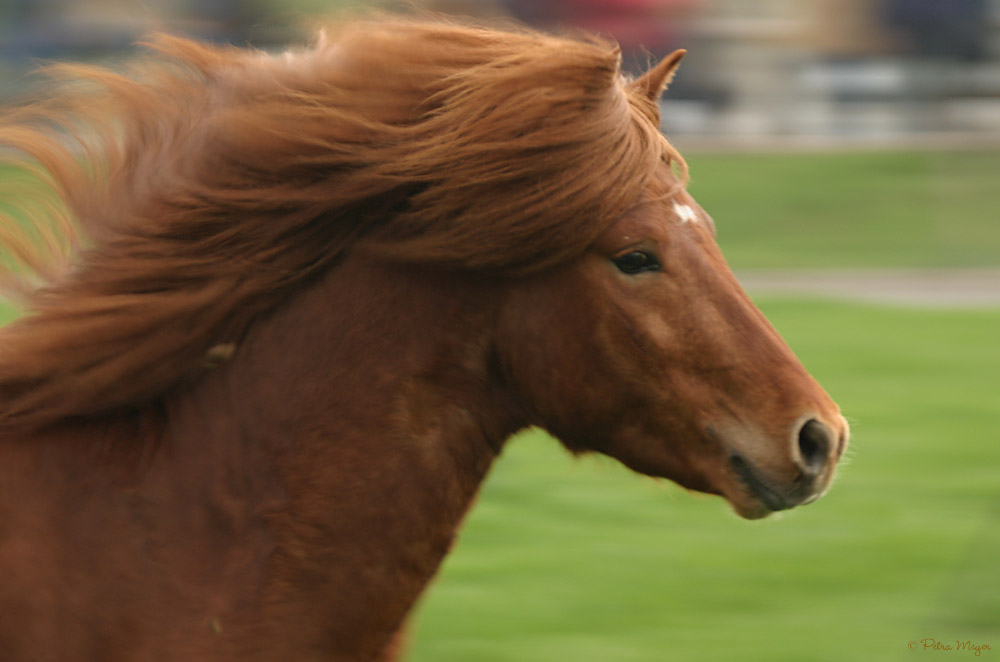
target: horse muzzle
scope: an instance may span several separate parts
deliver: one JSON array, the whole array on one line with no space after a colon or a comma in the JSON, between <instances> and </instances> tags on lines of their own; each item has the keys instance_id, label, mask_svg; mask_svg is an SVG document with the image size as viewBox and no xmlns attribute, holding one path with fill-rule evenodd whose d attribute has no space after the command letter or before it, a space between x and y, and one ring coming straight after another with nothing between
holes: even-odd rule
<instances>
[{"instance_id":1,"label":"horse muzzle","mask_svg":"<svg viewBox=\"0 0 1000 662\"><path fill-rule=\"evenodd\" d=\"M796 427L790 450L790 469L781 471L765 470L752 459L753 454L746 450L731 449L728 456L728 472L735 490L723 490L738 514L749 519L765 517L771 513L811 503L825 494L831 484L836 466L846 447L849 435L848 425L842 417L832 423L825 423L816 417L808 417Z\"/></svg>"}]
</instances>

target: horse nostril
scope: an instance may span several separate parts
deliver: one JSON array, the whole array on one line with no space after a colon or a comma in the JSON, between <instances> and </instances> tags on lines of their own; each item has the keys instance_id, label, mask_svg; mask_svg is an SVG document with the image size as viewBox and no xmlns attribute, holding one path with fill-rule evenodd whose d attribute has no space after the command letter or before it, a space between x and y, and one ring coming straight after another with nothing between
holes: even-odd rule
<instances>
[{"instance_id":1,"label":"horse nostril","mask_svg":"<svg viewBox=\"0 0 1000 662\"><path fill-rule=\"evenodd\" d=\"M822 471L828 462L832 440L832 435L827 426L815 419L810 419L804 423L798 434L798 445L802 467L809 475L817 475Z\"/></svg>"}]
</instances>

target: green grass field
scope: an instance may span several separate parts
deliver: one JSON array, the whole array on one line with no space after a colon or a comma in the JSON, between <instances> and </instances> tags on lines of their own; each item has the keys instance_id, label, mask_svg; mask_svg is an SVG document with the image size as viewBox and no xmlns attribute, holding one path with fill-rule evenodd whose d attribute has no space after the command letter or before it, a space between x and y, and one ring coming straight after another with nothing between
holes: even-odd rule
<instances>
[{"instance_id":1,"label":"green grass field","mask_svg":"<svg viewBox=\"0 0 1000 662\"><path fill-rule=\"evenodd\" d=\"M717 222L720 243L732 265L739 268L814 267L949 267L1000 266L1000 152L850 152L826 154L712 154L688 156L692 177L690 191Z\"/></svg>"},{"instance_id":2,"label":"green grass field","mask_svg":"<svg viewBox=\"0 0 1000 662\"><path fill-rule=\"evenodd\" d=\"M852 420L854 441L832 493L814 505L757 522L740 521L719 498L696 495L637 476L603 458L571 459L554 441L535 431L512 441L494 471L453 555L418 613L414 661L622 662L750 660L827 661L920 659L942 651L909 651L908 642L931 637L953 644L958 639L990 644L1000 655L1000 446L997 429L1000 403L1000 311L960 312L916 311L830 303L768 301L761 306Z\"/></svg>"}]
</instances>

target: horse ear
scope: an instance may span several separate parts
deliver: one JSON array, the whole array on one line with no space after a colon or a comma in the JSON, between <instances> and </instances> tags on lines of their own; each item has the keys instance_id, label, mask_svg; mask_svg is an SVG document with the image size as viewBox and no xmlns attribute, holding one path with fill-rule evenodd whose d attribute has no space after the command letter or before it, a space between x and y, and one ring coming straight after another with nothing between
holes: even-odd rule
<instances>
[{"instance_id":1,"label":"horse ear","mask_svg":"<svg viewBox=\"0 0 1000 662\"><path fill-rule=\"evenodd\" d=\"M672 80L686 52L684 49L678 49L663 59L639 78L630 84L633 89L643 94L651 101L656 102Z\"/></svg>"}]
</instances>

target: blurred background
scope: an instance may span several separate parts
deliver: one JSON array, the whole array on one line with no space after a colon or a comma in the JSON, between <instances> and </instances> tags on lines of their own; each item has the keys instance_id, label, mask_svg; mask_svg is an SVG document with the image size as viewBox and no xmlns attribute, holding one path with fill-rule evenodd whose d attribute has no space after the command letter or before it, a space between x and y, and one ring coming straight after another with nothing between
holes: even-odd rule
<instances>
[{"instance_id":1,"label":"blurred background","mask_svg":"<svg viewBox=\"0 0 1000 662\"><path fill-rule=\"evenodd\" d=\"M1000 135L1000 3L995 0L414 0L405 6L486 18L509 17L544 28L579 28L612 36L624 47L626 68L637 72L650 60L682 46L691 50L684 72L670 96L665 125L674 134L716 138L818 137L857 141L906 136L915 132L993 139ZM210 39L273 49L305 38L303 17L366 7L397 8L404 4L390 0L365 2L341 0L93 0L5 0L0 7L0 96L14 94L23 80L19 74L40 59L99 59L128 50L134 41L150 30L175 31Z\"/></svg>"},{"instance_id":2,"label":"blurred background","mask_svg":"<svg viewBox=\"0 0 1000 662\"><path fill-rule=\"evenodd\" d=\"M720 245L755 300L853 422L852 448L833 491L816 505L755 522L738 520L721 500L635 476L605 458L572 459L541 431L530 431L510 443L487 483L453 554L414 617L409 657L417 662L739 660L797 661L890 660L1000 656L1000 0L425 0L408 6L487 19L511 19L550 29L580 28L617 38L632 73L679 46L690 52L663 103L663 129L691 163L691 191L717 221ZM0 97L14 98L30 85L29 70L49 60L109 61L135 51L132 43L155 29L273 50L308 41L313 17L372 7L397 10L395 3L308 0L4 0L0 7ZM936 641L952 650L927 648Z\"/></svg>"}]
</instances>

